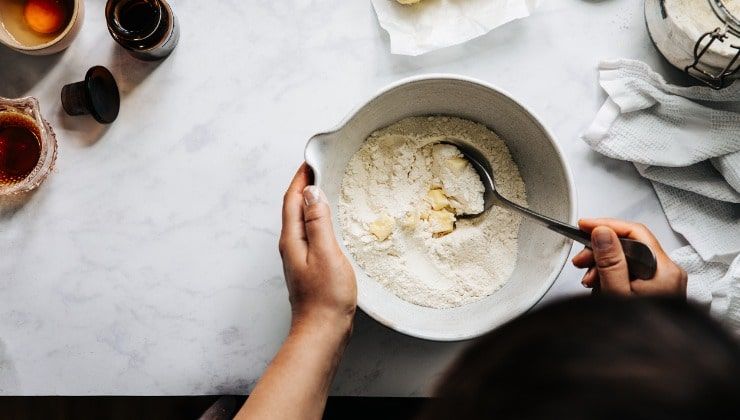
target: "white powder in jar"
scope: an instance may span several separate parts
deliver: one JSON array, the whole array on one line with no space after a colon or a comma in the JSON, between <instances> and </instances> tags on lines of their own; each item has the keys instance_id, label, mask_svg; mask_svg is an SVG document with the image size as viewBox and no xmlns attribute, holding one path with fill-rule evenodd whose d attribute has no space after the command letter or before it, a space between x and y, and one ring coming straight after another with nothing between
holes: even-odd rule
<instances>
[{"instance_id":1,"label":"white powder in jar","mask_svg":"<svg viewBox=\"0 0 740 420\"><path fill-rule=\"evenodd\" d=\"M489 295L501 287L511 275L517 260L517 236L521 220L519 216L496 206L477 218L458 218L452 227L452 221L461 214L478 213L483 209L483 186L476 172L454 146L438 144L445 138L454 138L468 141L489 159L494 171L497 188L504 196L521 205L527 205L523 180L505 144L498 136L481 124L454 117L411 117L373 133L349 162L344 174L338 211L344 242L357 263L372 278L401 298L412 303L433 308L446 308L464 305Z\"/></svg>"},{"instance_id":2,"label":"white powder in jar","mask_svg":"<svg viewBox=\"0 0 740 420\"><path fill-rule=\"evenodd\" d=\"M664 6L668 13L670 18L677 27L679 31L683 32L687 37L695 43L704 34L712 31L716 28L723 28L725 23L721 21L713 9L708 0L666 0ZM715 42L712 46L711 51L726 57L733 57L738 51L730 46L735 44L738 39L733 35L729 34L730 39L723 42ZM740 0L724 0L722 3L733 16L740 18Z\"/></svg>"}]
</instances>

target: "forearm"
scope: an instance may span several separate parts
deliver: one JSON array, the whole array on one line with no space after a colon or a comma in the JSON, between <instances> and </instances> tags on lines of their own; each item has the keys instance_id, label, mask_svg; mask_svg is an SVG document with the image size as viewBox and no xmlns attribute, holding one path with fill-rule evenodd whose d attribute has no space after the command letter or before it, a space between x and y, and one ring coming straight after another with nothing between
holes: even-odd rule
<instances>
[{"instance_id":1,"label":"forearm","mask_svg":"<svg viewBox=\"0 0 740 420\"><path fill-rule=\"evenodd\" d=\"M292 326L289 334L278 353L265 372L236 418L241 419L321 419L330 386L345 347L351 328L351 317L318 316L313 318L296 321Z\"/></svg>"}]
</instances>

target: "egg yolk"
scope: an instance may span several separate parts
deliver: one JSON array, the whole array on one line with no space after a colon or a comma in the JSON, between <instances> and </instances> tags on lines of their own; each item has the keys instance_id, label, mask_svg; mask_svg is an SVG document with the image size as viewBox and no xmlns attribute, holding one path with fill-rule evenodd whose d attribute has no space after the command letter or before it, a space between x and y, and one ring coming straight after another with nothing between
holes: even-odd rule
<instances>
[{"instance_id":1,"label":"egg yolk","mask_svg":"<svg viewBox=\"0 0 740 420\"><path fill-rule=\"evenodd\" d=\"M59 31L66 22L66 12L61 0L27 0L24 9L24 18L31 29L36 32L43 34L51 34Z\"/></svg>"}]
</instances>

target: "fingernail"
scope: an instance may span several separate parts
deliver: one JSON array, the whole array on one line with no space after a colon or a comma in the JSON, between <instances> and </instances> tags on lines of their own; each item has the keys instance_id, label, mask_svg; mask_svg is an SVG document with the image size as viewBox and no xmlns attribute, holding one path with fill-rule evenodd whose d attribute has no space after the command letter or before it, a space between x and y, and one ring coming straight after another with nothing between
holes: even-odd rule
<instances>
[{"instance_id":1,"label":"fingernail","mask_svg":"<svg viewBox=\"0 0 740 420\"><path fill-rule=\"evenodd\" d=\"M607 228L598 227L593 231L592 236L592 240L594 248L600 251L605 251L610 249L614 246L612 232Z\"/></svg>"},{"instance_id":2,"label":"fingernail","mask_svg":"<svg viewBox=\"0 0 740 420\"><path fill-rule=\"evenodd\" d=\"M321 201L321 192L318 186L310 185L305 187L303 193L305 205L309 206L313 205Z\"/></svg>"}]
</instances>

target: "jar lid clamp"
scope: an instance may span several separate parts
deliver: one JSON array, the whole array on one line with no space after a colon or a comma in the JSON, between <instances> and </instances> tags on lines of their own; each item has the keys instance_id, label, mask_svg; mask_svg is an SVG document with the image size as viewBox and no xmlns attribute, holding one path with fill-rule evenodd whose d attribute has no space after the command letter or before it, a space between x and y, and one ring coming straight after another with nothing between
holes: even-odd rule
<instances>
[{"instance_id":1,"label":"jar lid clamp","mask_svg":"<svg viewBox=\"0 0 740 420\"><path fill-rule=\"evenodd\" d=\"M731 45L737 52L724 69L714 74L700 67L702 58L715 41L724 42L727 38L727 28L716 28L714 31L705 33L701 36L695 45L693 53L694 59L693 63L686 67L684 71L689 75L704 82L706 84L715 89L721 89L727 85L728 78L736 73L740 70L740 65L735 65L740 57L740 45ZM709 37L709 41L702 48L702 43Z\"/></svg>"},{"instance_id":2,"label":"jar lid clamp","mask_svg":"<svg viewBox=\"0 0 740 420\"><path fill-rule=\"evenodd\" d=\"M722 89L728 85L731 77L740 71L740 44L729 44L730 50L737 50L727 55L729 62L725 65L710 65L711 60L708 53L715 42L723 43L729 39L731 34L734 38L740 39L740 19L729 10L722 0L707 0L714 14L724 26L720 26L701 35L694 45L692 60L683 69L686 74L697 79L715 89ZM666 5L666 0L660 0L660 15L663 20L668 19L669 15ZM709 61L703 60L705 56Z\"/></svg>"}]
</instances>

